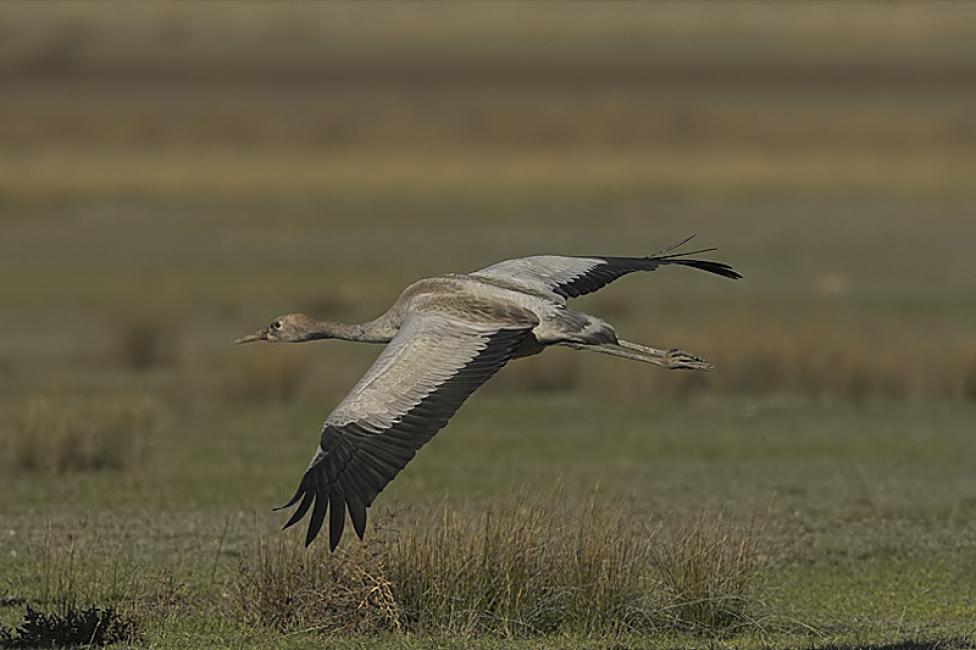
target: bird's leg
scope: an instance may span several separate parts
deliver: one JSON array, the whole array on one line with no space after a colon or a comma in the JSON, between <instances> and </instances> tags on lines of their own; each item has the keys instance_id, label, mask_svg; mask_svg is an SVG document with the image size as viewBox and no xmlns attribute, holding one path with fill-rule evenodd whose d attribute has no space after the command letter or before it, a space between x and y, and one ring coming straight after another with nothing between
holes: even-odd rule
<instances>
[{"instance_id":1,"label":"bird's leg","mask_svg":"<svg viewBox=\"0 0 976 650\"><path fill-rule=\"evenodd\" d=\"M659 349L623 340L618 340L618 344L625 349L640 352L648 355L648 361L669 369L684 370L702 370L709 371L713 368L708 362L688 352L675 348L668 350Z\"/></svg>"},{"instance_id":2,"label":"bird's leg","mask_svg":"<svg viewBox=\"0 0 976 650\"><path fill-rule=\"evenodd\" d=\"M609 342L601 343L564 342L559 344L581 350L589 350L610 355L653 364L672 370L700 370L709 371L713 368L710 364L696 356L681 350L673 349L666 351L622 340L618 340L615 344Z\"/></svg>"}]
</instances>

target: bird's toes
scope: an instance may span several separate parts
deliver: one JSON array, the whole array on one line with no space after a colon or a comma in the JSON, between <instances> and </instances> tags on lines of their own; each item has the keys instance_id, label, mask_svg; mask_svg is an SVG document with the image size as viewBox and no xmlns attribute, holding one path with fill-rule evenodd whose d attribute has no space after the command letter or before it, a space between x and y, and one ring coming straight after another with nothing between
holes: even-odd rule
<instances>
[{"instance_id":1,"label":"bird's toes","mask_svg":"<svg viewBox=\"0 0 976 650\"><path fill-rule=\"evenodd\" d=\"M701 358L679 349L673 349L668 352L667 359L670 368L675 369L699 370L708 371L712 370L712 365Z\"/></svg>"}]
</instances>

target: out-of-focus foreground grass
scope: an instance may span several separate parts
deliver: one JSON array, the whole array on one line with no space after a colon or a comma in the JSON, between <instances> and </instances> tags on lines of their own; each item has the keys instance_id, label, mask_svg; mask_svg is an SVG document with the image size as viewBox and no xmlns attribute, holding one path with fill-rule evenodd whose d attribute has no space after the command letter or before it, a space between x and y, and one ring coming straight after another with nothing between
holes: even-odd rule
<instances>
[{"instance_id":1,"label":"out-of-focus foreground grass","mask_svg":"<svg viewBox=\"0 0 976 650\"><path fill-rule=\"evenodd\" d=\"M976 187L976 11L962 4L364 4L344 5L7 3L0 12L0 417L0 623L17 623L26 607L115 606L138 621L140 644L305 646L315 634L380 630L394 648L426 642L553 644L793 646L963 640L972 634L976 447L969 432L976 412L976 273L972 270ZM236 348L229 341L287 311L304 311L335 320L366 320L383 310L409 280L532 253L648 254L693 232L746 276L735 283L682 269L626 278L576 305L610 319L627 339L694 351L717 365L709 376L680 374L561 350L513 364L479 393L378 499L372 547L346 540L340 563L278 542L269 510L291 491L317 440L318 423L369 364L375 348L341 344ZM561 529L588 525L585 505L609 502L606 564L590 557L600 536ZM537 495L502 534L481 522L514 495ZM335 636L330 644L370 645L375 637ZM467 554L493 559L478 570L462 563ZM604 607L584 617L581 597Z\"/></svg>"}]
</instances>

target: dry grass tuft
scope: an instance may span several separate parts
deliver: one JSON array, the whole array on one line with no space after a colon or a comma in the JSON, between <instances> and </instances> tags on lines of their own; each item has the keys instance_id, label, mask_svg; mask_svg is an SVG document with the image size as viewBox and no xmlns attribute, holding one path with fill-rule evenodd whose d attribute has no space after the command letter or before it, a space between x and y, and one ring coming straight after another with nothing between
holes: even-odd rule
<instances>
[{"instance_id":1,"label":"dry grass tuft","mask_svg":"<svg viewBox=\"0 0 976 650\"><path fill-rule=\"evenodd\" d=\"M142 398L83 404L63 401L37 396L29 401L26 413L15 433L12 448L12 461L15 468L23 471L62 473L84 471L120 470L129 469L144 461L147 451L147 443L158 425L159 411L155 405Z\"/></svg>"},{"instance_id":2,"label":"dry grass tuft","mask_svg":"<svg viewBox=\"0 0 976 650\"><path fill-rule=\"evenodd\" d=\"M539 504L520 505L514 502L497 506L475 520L445 509L435 525L407 529L392 542L384 564L405 628L465 634L536 635L568 631L614 631L624 629L645 629L656 626L653 579L647 572L653 540L652 531L630 520L623 511L590 507L580 515L552 511Z\"/></svg>"},{"instance_id":3,"label":"dry grass tuft","mask_svg":"<svg viewBox=\"0 0 976 650\"><path fill-rule=\"evenodd\" d=\"M672 605L666 611L675 628L695 632L748 627L755 622L748 611L754 604L754 597L760 586L762 557L759 548L761 530L754 526L744 530L738 529L724 521L723 516L703 513L695 520L680 527L670 540L657 546L654 555L654 563Z\"/></svg>"},{"instance_id":4,"label":"dry grass tuft","mask_svg":"<svg viewBox=\"0 0 976 650\"><path fill-rule=\"evenodd\" d=\"M135 309L120 317L121 328L117 338L119 345L119 354L125 365L134 370L143 371L171 364L175 358L175 337L169 320L165 314L157 310L141 308Z\"/></svg>"},{"instance_id":5,"label":"dry grass tuft","mask_svg":"<svg viewBox=\"0 0 976 650\"><path fill-rule=\"evenodd\" d=\"M398 629L399 616L381 571L361 549L338 551L335 555L316 549L306 550L294 535L280 535L273 541L258 539L251 554L246 556L240 564L233 606L236 616L247 624L269 627L283 632L297 630L362 632L381 629Z\"/></svg>"},{"instance_id":6,"label":"dry grass tuft","mask_svg":"<svg viewBox=\"0 0 976 650\"><path fill-rule=\"evenodd\" d=\"M318 630L326 632L369 632L382 631L480 636L532 636L575 632L604 634L677 628L711 634L746 625L762 568L754 535L742 534L719 518L703 516L678 533L664 552L658 551L657 529L624 507L554 508L512 499L475 518L443 507L434 521L414 523L398 531L374 531L366 544L348 543L333 555L317 547L305 551L296 536L284 535L271 545L263 541L241 561L234 608L241 621L286 630Z\"/></svg>"}]
</instances>

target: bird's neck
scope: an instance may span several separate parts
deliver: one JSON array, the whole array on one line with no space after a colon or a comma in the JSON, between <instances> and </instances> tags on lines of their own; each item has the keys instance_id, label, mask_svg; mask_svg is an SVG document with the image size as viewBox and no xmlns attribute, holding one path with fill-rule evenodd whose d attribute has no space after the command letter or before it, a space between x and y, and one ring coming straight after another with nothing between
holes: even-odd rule
<instances>
[{"instance_id":1,"label":"bird's neck","mask_svg":"<svg viewBox=\"0 0 976 650\"><path fill-rule=\"evenodd\" d=\"M313 326L309 330L306 340L329 339L338 339L350 341L374 343L388 343L396 332L386 326L381 318L367 323L349 324L327 321L315 321Z\"/></svg>"}]
</instances>

